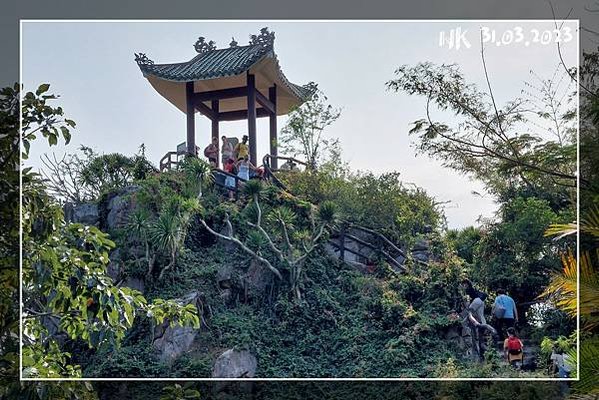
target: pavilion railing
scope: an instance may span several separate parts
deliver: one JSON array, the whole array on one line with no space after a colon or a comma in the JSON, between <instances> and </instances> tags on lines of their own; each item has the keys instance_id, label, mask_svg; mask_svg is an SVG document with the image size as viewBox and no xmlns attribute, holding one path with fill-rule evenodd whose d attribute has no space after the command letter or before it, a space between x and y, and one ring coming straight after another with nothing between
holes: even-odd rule
<instances>
[{"instance_id":1,"label":"pavilion railing","mask_svg":"<svg viewBox=\"0 0 599 400\"><path fill-rule=\"evenodd\" d=\"M177 165L179 161L178 160L178 153L175 151L169 151L164 155L160 161L159 166L161 172L165 171L166 170L174 169Z\"/></svg>"},{"instance_id":2,"label":"pavilion railing","mask_svg":"<svg viewBox=\"0 0 599 400\"><path fill-rule=\"evenodd\" d=\"M182 157L184 157L188 154L184 143L178 145L176 151L170 151L165 154L161 159L159 163L159 167L161 172L172 169L176 168ZM196 145L196 154L199 154L200 149Z\"/></svg>"},{"instance_id":3,"label":"pavilion railing","mask_svg":"<svg viewBox=\"0 0 599 400\"><path fill-rule=\"evenodd\" d=\"M223 170L217 169L213 169L212 172L214 179L214 184L219 187L228 191L233 191L236 201L239 197L239 193L241 189L241 184L247 181L234 174L229 173ZM232 187L225 185L227 177L232 177L235 181L235 185Z\"/></svg>"},{"instance_id":4,"label":"pavilion railing","mask_svg":"<svg viewBox=\"0 0 599 400\"><path fill-rule=\"evenodd\" d=\"M292 171L291 169L287 169L281 168L275 169L271 168L273 159L279 160L283 160L294 163L302 165L306 168L311 168L309 164L303 161L296 159L292 157L280 156L276 156L268 154L263 157L264 177L272 182L281 188L286 190L286 186L277 178L274 172L281 171Z\"/></svg>"}]
</instances>

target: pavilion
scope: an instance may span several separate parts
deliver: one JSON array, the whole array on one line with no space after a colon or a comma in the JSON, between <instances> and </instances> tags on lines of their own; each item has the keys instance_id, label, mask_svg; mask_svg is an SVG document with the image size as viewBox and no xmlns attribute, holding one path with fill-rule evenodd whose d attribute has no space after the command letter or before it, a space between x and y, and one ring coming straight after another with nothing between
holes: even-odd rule
<instances>
[{"instance_id":1,"label":"pavilion","mask_svg":"<svg viewBox=\"0 0 599 400\"><path fill-rule=\"evenodd\" d=\"M156 64L143 53L135 53L135 59L143 75L147 79L157 92L187 115L186 153L197 156L195 130L195 112L199 112L212 121L211 137L219 138L219 121L248 120L247 134L249 138L250 160L254 165L258 165L256 138L256 118L270 117L270 153L273 157L271 167L277 169L277 116L286 114L293 108L302 104L312 93L311 85L300 86L292 83L283 74L274 50L274 32L269 32L268 28L262 28L258 35L251 35L249 45L241 46L233 39L228 48L217 49L214 41L206 41L204 37L200 37L194 46L198 54L187 62L168 64Z\"/></svg>"}]
</instances>

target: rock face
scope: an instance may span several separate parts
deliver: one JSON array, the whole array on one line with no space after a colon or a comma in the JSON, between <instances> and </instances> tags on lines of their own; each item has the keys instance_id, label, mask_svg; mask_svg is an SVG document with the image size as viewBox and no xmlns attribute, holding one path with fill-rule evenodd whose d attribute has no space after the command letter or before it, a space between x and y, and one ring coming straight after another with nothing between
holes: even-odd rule
<instances>
[{"instance_id":1,"label":"rock face","mask_svg":"<svg viewBox=\"0 0 599 400\"><path fill-rule=\"evenodd\" d=\"M212 377L215 378L251 378L255 377L257 362L256 357L248 351L237 351L233 349L229 349L218 357L213 368Z\"/></svg>"},{"instance_id":2,"label":"rock face","mask_svg":"<svg viewBox=\"0 0 599 400\"><path fill-rule=\"evenodd\" d=\"M252 260L248 269L248 270L244 276L244 282L247 287L248 291L252 294L258 294L263 293L272 282L274 275L268 268L262 265L254 260Z\"/></svg>"},{"instance_id":3,"label":"rock face","mask_svg":"<svg viewBox=\"0 0 599 400\"><path fill-rule=\"evenodd\" d=\"M217 271L216 277L217 283L219 288L224 289L228 289L232 287L232 282L233 266L229 264L222 264L218 266Z\"/></svg>"},{"instance_id":4,"label":"rock face","mask_svg":"<svg viewBox=\"0 0 599 400\"><path fill-rule=\"evenodd\" d=\"M106 206L106 215L105 224L108 229L123 227L128 221L129 214L135 209L135 199L132 195L140 189L138 186L133 185L121 189L110 196L107 201Z\"/></svg>"},{"instance_id":5,"label":"rock face","mask_svg":"<svg viewBox=\"0 0 599 400\"><path fill-rule=\"evenodd\" d=\"M426 263L430 262L431 256L430 245L430 241L426 239L422 239L415 244L411 251L412 258L417 262Z\"/></svg>"},{"instance_id":6,"label":"rock face","mask_svg":"<svg viewBox=\"0 0 599 400\"><path fill-rule=\"evenodd\" d=\"M182 354L188 350L199 332L200 331L191 327L184 327L178 326L174 327L170 327L167 320L161 325L156 327L154 334L152 345L158 354L160 360L170 365ZM176 301L182 305L191 304L199 305L201 296L200 293L194 291Z\"/></svg>"},{"instance_id":7,"label":"rock face","mask_svg":"<svg viewBox=\"0 0 599 400\"><path fill-rule=\"evenodd\" d=\"M182 354L189 349L197 334L197 330L192 327L171 327L162 325L159 330L158 327L156 331L153 346L159 353L160 360L170 365Z\"/></svg>"},{"instance_id":8,"label":"rock face","mask_svg":"<svg viewBox=\"0 0 599 400\"><path fill-rule=\"evenodd\" d=\"M122 286L128 287L139 291L143 293L145 289L145 283L143 279L136 277L127 277L122 284Z\"/></svg>"},{"instance_id":9,"label":"rock face","mask_svg":"<svg viewBox=\"0 0 599 400\"><path fill-rule=\"evenodd\" d=\"M107 274L112 278L115 283L120 279L122 275L123 270L122 272L121 249L117 248L110 252L109 257L110 261L107 267Z\"/></svg>"},{"instance_id":10,"label":"rock face","mask_svg":"<svg viewBox=\"0 0 599 400\"><path fill-rule=\"evenodd\" d=\"M85 225L96 225L99 221L99 215L98 204L91 202L84 203L76 204L68 203L64 205L65 220L76 223L81 223Z\"/></svg>"}]
</instances>

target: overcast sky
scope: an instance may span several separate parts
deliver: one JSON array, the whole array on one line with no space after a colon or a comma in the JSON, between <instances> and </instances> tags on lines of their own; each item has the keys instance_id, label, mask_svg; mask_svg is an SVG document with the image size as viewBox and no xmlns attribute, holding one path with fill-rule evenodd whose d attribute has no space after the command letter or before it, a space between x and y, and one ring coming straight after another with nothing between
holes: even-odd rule
<instances>
[{"instance_id":1,"label":"overcast sky","mask_svg":"<svg viewBox=\"0 0 599 400\"><path fill-rule=\"evenodd\" d=\"M412 122L424 116L426 99L386 91L385 82L394 78L394 69L403 64L413 65L423 61L458 64L469 81L486 89L480 54L479 29L483 26L495 29L498 37L507 30L521 27L525 38L522 43L499 46L486 44L486 60L495 96L500 105L520 95L526 81L531 81L531 70L543 78L551 78L559 62L556 44L532 43L534 28L541 32L554 29L553 22L283 22L264 21L242 22L192 21L187 22L22 22L22 81L28 91L43 82L50 83L52 91L61 95L60 103L70 117L78 123L71 145L51 148L58 154L75 151L82 143L101 153L119 152L132 155L143 142L150 160L157 164L162 155L186 139L186 116L156 92L142 75L134 59L133 52L144 52L156 63L184 62L196 55L193 45L199 36L216 41L218 48L227 47L233 36L242 46L265 25L276 32L275 49L283 71L289 80L300 85L314 80L327 95L331 104L342 108L342 117L326 131L327 136L340 138L344 156L353 169L373 172L400 171L403 180L424 188L440 202L449 201L445 208L450 229L475 224L479 216L491 217L496 207L490 195L476 196L471 191L483 192L482 185L443 167L438 162L421 155L417 157L413 145L415 138L407 135ZM439 46L439 33L458 27L467 31L465 36L471 48L450 49ZM568 66L577 66L576 24L569 22L575 39L562 44L563 59ZM210 121L196 114L196 141L200 147L205 146L210 138ZM258 119L258 157L268 152L268 119ZM221 133L240 137L247 132L247 122L221 123ZM29 164L39 168L41 154L50 150L41 142L36 142L32 149ZM285 125L285 116L279 118L279 128ZM442 114L444 120L451 122L452 116Z\"/></svg>"}]
</instances>

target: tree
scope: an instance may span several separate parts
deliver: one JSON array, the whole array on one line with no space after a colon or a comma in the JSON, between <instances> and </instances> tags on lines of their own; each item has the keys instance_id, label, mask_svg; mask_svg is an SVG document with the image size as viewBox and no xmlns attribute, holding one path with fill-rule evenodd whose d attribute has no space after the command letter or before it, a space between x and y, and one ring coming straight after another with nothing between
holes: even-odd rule
<instances>
[{"instance_id":1,"label":"tree","mask_svg":"<svg viewBox=\"0 0 599 400\"><path fill-rule=\"evenodd\" d=\"M327 138L323 136L324 130L338 119L341 114L340 110L327 103L327 97L318 89L316 84L312 83L310 89L312 93L309 99L289 113L287 123L281 131L280 141L279 145L281 149L294 157L299 156L303 157L310 166L314 168L323 162L328 155L338 160L340 151L338 139Z\"/></svg>"},{"instance_id":2,"label":"tree","mask_svg":"<svg viewBox=\"0 0 599 400\"><path fill-rule=\"evenodd\" d=\"M488 92L483 92L467 82L456 65L435 65L431 63L420 63L413 67L401 66L395 71L399 78L387 82L388 89L423 96L427 99L426 116L414 122L409 134L417 134L419 138L418 151L443 161L444 165L481 180L492 193L498 194L511 186L533 186L558 190L576 187L576 144L572 134L576 122L574 104L571 100L574 94L567 85L556 90L557 82L542 82L535 99L516 98L501 108L496 104L487 74ZM441 122L436 122L431 114L431 105L436 105L439 110L453 112L461 121L453 126ZM526 132L531 125L539 127L536 132ZM549 129L546 126L545 120L550 120ZM536 90L530 85L531 94Z\"/></svg>"},{"instance_id":3,"label":"tree","mask_svg":"<svg viewBox=\"0 0 599 400\"><path fill-rule=\"evenodd\" d=\"M599 277L596 265L599 254L596 243L599 238L599 210L595 209L586 213L580 224L580 233L589 236L595 240L595 247L592 251L587 250L580 253L580 263L578 264L575 256L571 250L565 252L562 256L563 269L561 273L552 274L550 283L539 297L546 299L573 318L580 317L581 321L581 328L590 335L587 339L581 342L580 354L581 370L580 380L574 385L576 390L585 393L597 393L596 381L599 374L599 364L598 359L599 339L596 334L599 323ZM556 224L546 231L546 236L555 236L557 240L561 240L566 236L578 233L576 224ZM568 352L573 367L577 366L578 354L575 347Z\"/></svg>"},{"instance_id":4,"label":"tree","mask_svg":"<svg viewBox=\"0 0 599 400\"><path fill-rule=\"evenodd\" d=\"M3 88L0 92L0 166L0 219L3 228L0 232L0 376L0 397L7 397L19 391L19 386L17 382L18 373L19 297L19 263L18 259L19 247L19 107L19 85L15 83L14 87Z\"/></svg>"},{"instance_id":5,"label":"tree","mask_svg":"<svg viewBox=\"0 0 599 400\"><path fill-rule=\"evenodd\" d=\"M203 189L210 185L214 182L214 176L213 176L210 164L196 157L187 157L182 165L182 169L186 176L188 181L196 191L198 200L202 197Z\"/></svg>"},{"instance_id":6,"label":"tree","mask_svg":"<svg viewBox=\"0 0 599 400\"><path fill-rule=\"evenodd\" d=\"M335 224L336 208L332 202L323 202L318 209L318 218L315 217L311 208L308 212L310 228L301 230L295 225L297 216L292 210L284 206L275 207L266 217L269 231L265 229L262 208L260 204L260 197L263 191L262 183L257 180L251 180L245 184L244 191L252 200L248 205L254 214L254 218L245 222L251 229L244 241L235 236L227 213L225 219L226 230L225 234L214 231L203 219L199 220L210 233L224 240L230 241L236 244L245 252L257 261L266 266L280 280L284 279L282 271L285 271L290 289L296 301L302 301L301 286L304 273L303 269L305 260L316 248L328 228ZM274 260L270 260L261 254L266 250L270 250L274 256Z\"/></svg>"},{"instance_id":7,"label":"tree","mask_svg":"<svg viewBox=\"0 0 599 400\"><path fill-rule=\"evenodd\" d=\"M23 276L22 306L23 310L23 375L27 377L77 377L81 375L80 368L70 362L71 354L64 349L65 344L57 339L62 334L73 340L82 340L92 347L118 345L137 316L145 316L158 324L168 319L171 325L189 325L199 327L198 310L192 305L182 306L175 302L158 299L149 304L141 293L132 289L117 287L106 273L109 251L114 245L107 235L95 227L65 222L61 207L47 192L44 181L29 169L24 169L22 178L23 260L22 264ZM30 120L23 128L23 137L30 141L35 138L30 132L48 132L48 138L58 134L53 125L56 121L55 114L62 116L62 109L43 106L38 119L31 118L38 111L31 111L26 107L35 107L40 96L47 91L48 85L42 85L36 94L30 93L23 96L29 100L24 105L23 112ZM43 95L40 101L57 98L51 95ZM24 156L28 155L29 146L26 146ZM48 139L51 145L58 141Z\"/></svg>"},{"instance_id":8,"label":"tree","mask_svg":"<svg viewBox=\"0 0 599 400\"><path fill-rule=\"evenodd\" d=\"M533 301L543 290L549 282L550 272L556 270L559 266L559 247L543 236L545 231L552 224L561 221L545 200L518 197L509 203L502 205L499 214L499 221L495 223L490 223L482 229L480 241L476 245L474 253L474 266L471 274L474 279L489 288L505 288L518 303Z\"/></svg>"},{"instance_id":9,"label":"tree","mask_svg":"<svg viewBox=\"0 0 599 400\"><path fill-rule=\"evenodd\" d=\"M145 251L145 259L148 265L147 273L146 275L149 279L152 277L154 262L155 264L156 254L153 250L150 243L151 226L148 214L146 210L140 209L132 213L129 218L127 225L128 230L131 232L133 237L139 240L143 243Z\"/></svg>"},{"instance_id":10,"label":"tree","mask_svg":"<svg viewBox=\"0 0 599 400\"><path fill-rule=\"evenodd\" d=\"M49 191L59 199L76 203L97 199L103 193L130 185L135 180L144 179L151 174L158 171L145 157L144 145L142 143L139 153L131 157L116 153L98 155L91 148L84 146L79 147L82 154L66 154L59 160L54 153L51 158L47 153L41 158L45 168L41 171Z\"/></svg>"},{"instance_id":11,"label":"tree","mask_svg":"<svg viewBox=\"0 0 599 400\"><path fill-rule=\"evenodd\" d=\"M167 251L170 257L170 263L160 271L159 280L163 277L165 272L175 267L177 255L185 239L191 218L195 212L199 210L200 205L197 199L184 199L178 196L173 196L168 201L166 205L157 218L150 227L150 237L156 247L159 249Z\"/></svg>"}]
</instances>

